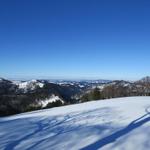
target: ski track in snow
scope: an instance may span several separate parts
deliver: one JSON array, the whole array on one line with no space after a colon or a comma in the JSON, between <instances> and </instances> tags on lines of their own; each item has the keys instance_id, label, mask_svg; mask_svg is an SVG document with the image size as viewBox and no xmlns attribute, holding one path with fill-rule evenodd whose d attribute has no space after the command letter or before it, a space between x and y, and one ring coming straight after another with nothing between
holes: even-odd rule
<instances>
[{"instance_id":1,"label":"ski track in snow","mask_svg":"<svg viewBox=\"0 0 150 150\"><path fill-rule=\"evenodd\" d=\"M57 149L66 150L95 150L99 149L106 150L113 150L111 149L120 150L148 150L150 146L149 138L150 136L150 97L129 97L125 98L121 98L108 100L99 101L95 101L79 104L50 109L31 112L16 115L8 117L0 117L0 150L59 150Z\"/></svg>"}]
</instances>

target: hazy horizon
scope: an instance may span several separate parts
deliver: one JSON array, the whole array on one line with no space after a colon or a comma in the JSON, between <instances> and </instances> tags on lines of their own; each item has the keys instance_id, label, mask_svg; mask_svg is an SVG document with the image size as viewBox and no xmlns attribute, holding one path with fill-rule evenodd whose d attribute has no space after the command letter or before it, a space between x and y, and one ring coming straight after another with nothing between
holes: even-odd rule
<instances>
[{"instance_id":1,"label":"hazy horizon","mask_svg":"<svg viewBox=\"0 0 150 150\"><path fill-rule=\"evenodd\" d=\"M39 80L37 79L42 80L42 79L45 80L68 80L72 81L70 80L74 81L87 80L121 80L132 81L136 81L148 76L149 75L144 75L146 76L142 76L139 78L135 77L137 78L122 78L124 77L120 78L119 77L117 78L118 77L114 78L98 77L64 77L58 76L54 77L50 76L0 76L0 78L2 78L10 80L32 80L34 79Z\"/></svg>"}]
</instances>

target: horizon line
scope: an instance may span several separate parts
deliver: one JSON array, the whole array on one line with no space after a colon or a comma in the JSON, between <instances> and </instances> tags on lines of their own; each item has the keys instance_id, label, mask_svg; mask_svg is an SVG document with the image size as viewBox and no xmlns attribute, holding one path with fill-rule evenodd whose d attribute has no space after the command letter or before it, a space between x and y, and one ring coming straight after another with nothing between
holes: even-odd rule
<instances>
[{"instance_id":1,"label":"horizon line","mask_svg":"<svg viewBox=\"0 0 150 150\"><path fill-rule=\"evenodd\" d=\"M115 77L110 78L108 77L109 78L104 77L106 78L102 77L75 77L59 76L20 76L16 75L16 77L12 76L0 76L0 78L11 80L30 80L35 79L39 80L37 79L42 80L42 79L45 80L73 80L71 81L76 80L123 80L130 81L134 81L142 79L142 77L140 78L135 77L133 78L128 79L130 78L118 77L119 78ZM143 76L146 77L148 76Z\"/></svg>"}]
</instances>

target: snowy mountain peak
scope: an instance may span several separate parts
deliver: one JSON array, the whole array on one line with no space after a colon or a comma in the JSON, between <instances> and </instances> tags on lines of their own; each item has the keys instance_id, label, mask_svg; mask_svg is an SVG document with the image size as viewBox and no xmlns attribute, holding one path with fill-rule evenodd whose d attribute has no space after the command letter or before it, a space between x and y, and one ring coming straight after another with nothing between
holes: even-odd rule
<instances>
[{"instance_id":1,"label":"snowy mountain peak","mask_svg":"<svg viewBox=\"0 0 150 150\"><path fill-rule=\"evenodd\" d=\"M16 83L18 85L19 89L21 89L25 91L26 92L29 90L35 90L37 88L42 88L44 85L45 84L37 80L31 80L29 81L23 81Z\"/></svg>"},{"instance_id":2,"label":"snowy mountain peak","mask_svg":"<svg viewBox=\"0 0 150 150\"><path fill-rule=\"evenodd\" d=\"M4 80L3 78L0 78L0 82Z\"/></svg>"}]
</instances>

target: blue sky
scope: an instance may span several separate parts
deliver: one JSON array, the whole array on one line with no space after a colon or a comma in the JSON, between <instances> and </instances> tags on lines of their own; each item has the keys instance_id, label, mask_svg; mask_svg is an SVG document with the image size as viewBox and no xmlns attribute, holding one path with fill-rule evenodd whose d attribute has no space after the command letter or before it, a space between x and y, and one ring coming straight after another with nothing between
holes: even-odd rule
<instances>
[{"instance_id":1,"label":"blue sky","mask_svg":"<svg viewBox=\"0 0 150 150\"><path fill-rule=\"evenodd\" d=\"M1 0L0 5L0 76L13 78L26 77L49 78L92 78L115 79L137 79L150 74L150 8L150 0L68 0Z\"/></svg>"}]
</instances>

